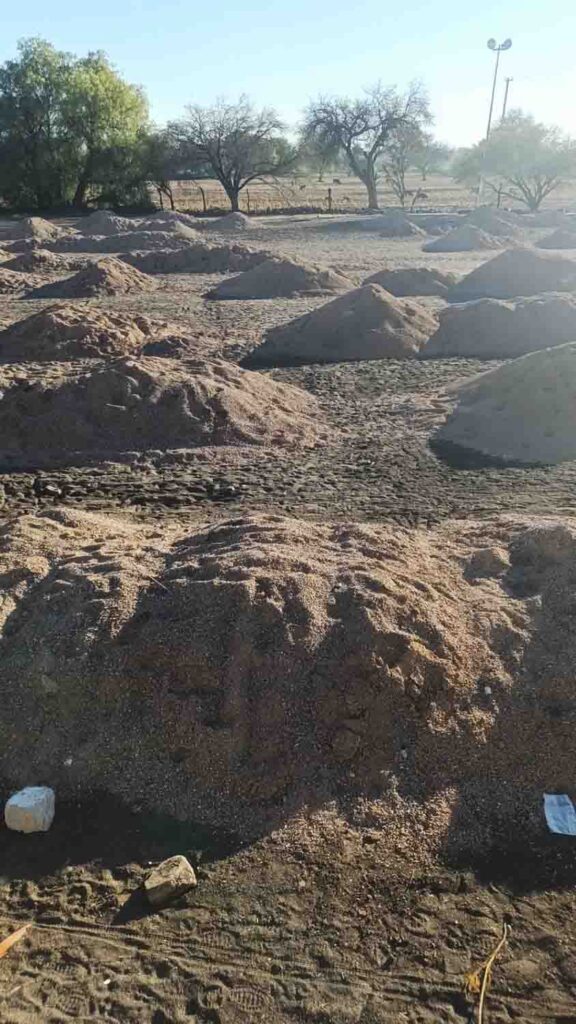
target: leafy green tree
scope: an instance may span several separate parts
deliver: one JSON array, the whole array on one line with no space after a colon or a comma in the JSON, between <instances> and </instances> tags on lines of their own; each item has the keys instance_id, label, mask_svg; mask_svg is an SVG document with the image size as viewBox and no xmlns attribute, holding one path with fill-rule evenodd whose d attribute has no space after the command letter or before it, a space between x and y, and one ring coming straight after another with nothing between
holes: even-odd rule
<instances>
[{"instance_id":1,"label":"leafy green tree","mask_svg":"<svg viewBox=\"0 0 576 1024\"><path fill-rule=\"evenodd\" d=\"M363 182L368 194L368 204L371 209L378 209L377 187L379 163L385 150L396 133L402 130L417 130L431 120L427 97L421 85L414 82L404 95L395 88L385 88L379 83L366 92L364 98L352 100L344 97L330 98L321 98L311 103L305 115L303 130L306 137L314 139L322 146L335 147L344 154L353 174Z\"/></svg>"},{"instance_id":2,"label":"leafy green tree","mask_svg":"<svg viewBox=\"0 0 576 1024\"><path fill-rule=\"evenodd\" d=\"M0 193L6 202L17 207L49 208L69 203L84 205L88 198L99 198L98 183L105 162L112 152L125 155L132 166L140 148L148 117L146 101L141 90L124 82L103 53L93 53L82 59L60 51L41 39L28 39L19 44L18 57L0 66Z\"/></svg>"},{"instance_id":3,"label":"leafy green tree","mask_svg":"<svg viewBox=\"0 0 576 1024\"><path fill-rule=\"evenodd\" d=\"M170 126L173 136L178 139L188 162L196 168L203 167L219 181L227 195L233 211L238 211L240 192L254 180L282 175L295 165L298 153L283 135L284 127L274 110L268 108L256 109L245 95L234 104L220 100L212 106L206 107L195 105L187 107L185 118Z\"/></svg>"},{"instance_id":4,"label":"leafy green tree","mask_svg":"<svg viewBox=\"0 0 576 1024\"><path fill-rule=\"evenodd\" d=\"M558 128L536 122L532 117L518 110L510 112L491 134L490 139L460 153L454 161L452 173L455 180L466 183L477 189L481 181L494 192L524 204L532 211L537 211L545 199L564 182L576 178L576 142L562 134Z\"/></svg>"},{"instance_id":5,"label":"leafy green tree","mask_svg":"<svg viewBox=\"0 0 576 1024\"><path fill-rule=\"evenodd\" d=\"M74 206L84 207L91 186L97 178L104 158L112 152L119 154L137 150L142 140L142 132L148 120L148 105L143 92L138 88L123 81L103 53L97 52L75 62L64 104L63 116L66 127L75 144L78 161L76 173L76 187L72 201Z\"/></svg>"}]
</instances>

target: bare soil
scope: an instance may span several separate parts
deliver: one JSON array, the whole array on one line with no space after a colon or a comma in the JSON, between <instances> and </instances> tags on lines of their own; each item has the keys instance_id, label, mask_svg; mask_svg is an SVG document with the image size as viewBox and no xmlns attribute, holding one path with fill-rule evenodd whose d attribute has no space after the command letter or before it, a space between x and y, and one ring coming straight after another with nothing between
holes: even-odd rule
<instances>
[{"instance_id":1,"label":"bare soil","mask_svg":"<svg viewBox=\"0 0 576 1024\"><path fill-rule=\"evenodd\" d=\"M464 994L464 976L495 948L505 922L512 929L508 943L495 965L484 1022L575 1022L576 997L576 865L574 840L539 831L527 841L521 829L472 858L425 857L425 842L393 848L377 823L347 819L329 804L303 813L249 841L173 818L160 818L133 802L119 804L103 793L83 802L79 795L59 802L55 823L47 835L20 836L1 830L0 939L26 920L35 925L0 963L2 1024L65 1024L72 1020L144 1024L238 1024L299 1021L305 1024L424 1024L474 1021L477 999ZM103 512L148 525L209 523L251 512L283 512L320 524L332 519L423 527L452 520L478 521L505 512L538 516L576 514L576 464L516 469L449 466L435 457L427 443L447 412L446 387L499 364L469 359L345 363L265 371L264 377L304 388L319 401L324 418L340 432L310 451L244 446L124 454L123 460L79 468L2 475L3 517L60 506ZM326 302L316 297L211 303L202 296L226 274L157 274L158 289L151 293L74 301L76 308L150 316L183 327L187 336L204 338L206 353L239 361L269 330ZM358 283L381 269L428 267L463 276L486 260L483 253L422 253L422 239L386 239L352 230L331 232L321 217L254 219L243 238L253 248L328 265ZM149 863L183 851L198 867L200 886L176 906L150 915L137 890ZM49 306L48 300L23 301L16 295L0 295L0 328ZM18 362L1 366L6 379L47 382L60 372L44 362ZM430 312L444 307L441 297L419 299ZM566 730L574 729L572 705L564 709Z\"/></svg>"}]
</instances>

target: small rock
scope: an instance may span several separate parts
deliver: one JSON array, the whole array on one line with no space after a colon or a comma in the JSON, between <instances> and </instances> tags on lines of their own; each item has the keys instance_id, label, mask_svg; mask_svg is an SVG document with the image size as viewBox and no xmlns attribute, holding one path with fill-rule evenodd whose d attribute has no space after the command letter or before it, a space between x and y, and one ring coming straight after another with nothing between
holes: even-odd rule
<instances>
[{"instance_id":1,"label":"small rock","mask_svg":"<svg viewBox=\"0 0 576 1024\"><path fill-rule=\"evenodd\" d=\"M144 887L149 904L157 909L166 905L196 886L197 880L194 870L188 860L183 855L177 855L162 862L151 871L145 880Z\"/></svg>"},{"instance_id":2,"label":"small rock","mask_svg":"<svg viewBox=\"0 0 576 1024\"><path fill-rule=\"evenodd\" d=\"M5 822L8 829L26 833L48 831L54 818L55 810L55 793L50 787L26 787L10 797L5 806Z\"/></svg>"}]
</instances>

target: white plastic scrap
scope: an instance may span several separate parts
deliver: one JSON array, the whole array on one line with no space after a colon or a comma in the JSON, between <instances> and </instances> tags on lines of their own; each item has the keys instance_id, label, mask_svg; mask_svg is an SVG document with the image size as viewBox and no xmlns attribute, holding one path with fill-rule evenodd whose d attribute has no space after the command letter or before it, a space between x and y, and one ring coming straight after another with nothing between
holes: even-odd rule
<instances>
[{"instance_id":1,"label":"white plastic scrap","mask_svg":"<svg viewBox=\"0 0 576 1024\"><path fill-rule=\"evenodd\" d=\"M551 832L562 835L576 836L576 811L572 802L569 796L564 794L544 794L544 810L547 823Z\"/></svg>"}]
</instances>

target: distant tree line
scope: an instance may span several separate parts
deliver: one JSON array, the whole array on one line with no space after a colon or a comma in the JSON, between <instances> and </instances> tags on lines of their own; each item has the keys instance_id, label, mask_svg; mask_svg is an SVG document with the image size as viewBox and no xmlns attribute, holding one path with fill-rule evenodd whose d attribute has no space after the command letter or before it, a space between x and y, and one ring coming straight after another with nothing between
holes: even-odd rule
<instances>
[{"instance_id":1,"label":"distant tree line","mask_svg":"<svg viewBox=\"0 0 576 1024\"><path fill-rule=\"evenodd\" d=\"M278 181L299 174L351 174L364 184L368 208L378 209L378 187L383 181L402 207L426 198L425 185L429 174L444 172L474 191L486 187L490 195L522 203L533 211L563 182L576 177L576 144L553 127L542 125L520 111L513 111L493 130L490 140L457 152L435 140L430 131L432 117L426 92L420 83L412 83L405 92L377 84L358 97L320 97L309 104L297 132L290 133L273 109L255 107L245 95L235 102L220 100L209 106L190 105L182 118L161 128L151 125L146 97L141 89L124 81L104 53L96 52L81 58L59 51L42 39L28 39L19 44L17 58L0 65L0 202L7 208L26 210L82 209L93 205L138 206L149 205L152 188L162 202L174 206L173 182L184 179L196 181L206 204L203 180L217 178L234 210L239 209L241 193L254 180ZM416 170L422 185L414 188L413 181Z\"/></svg>"}]
</instances>

